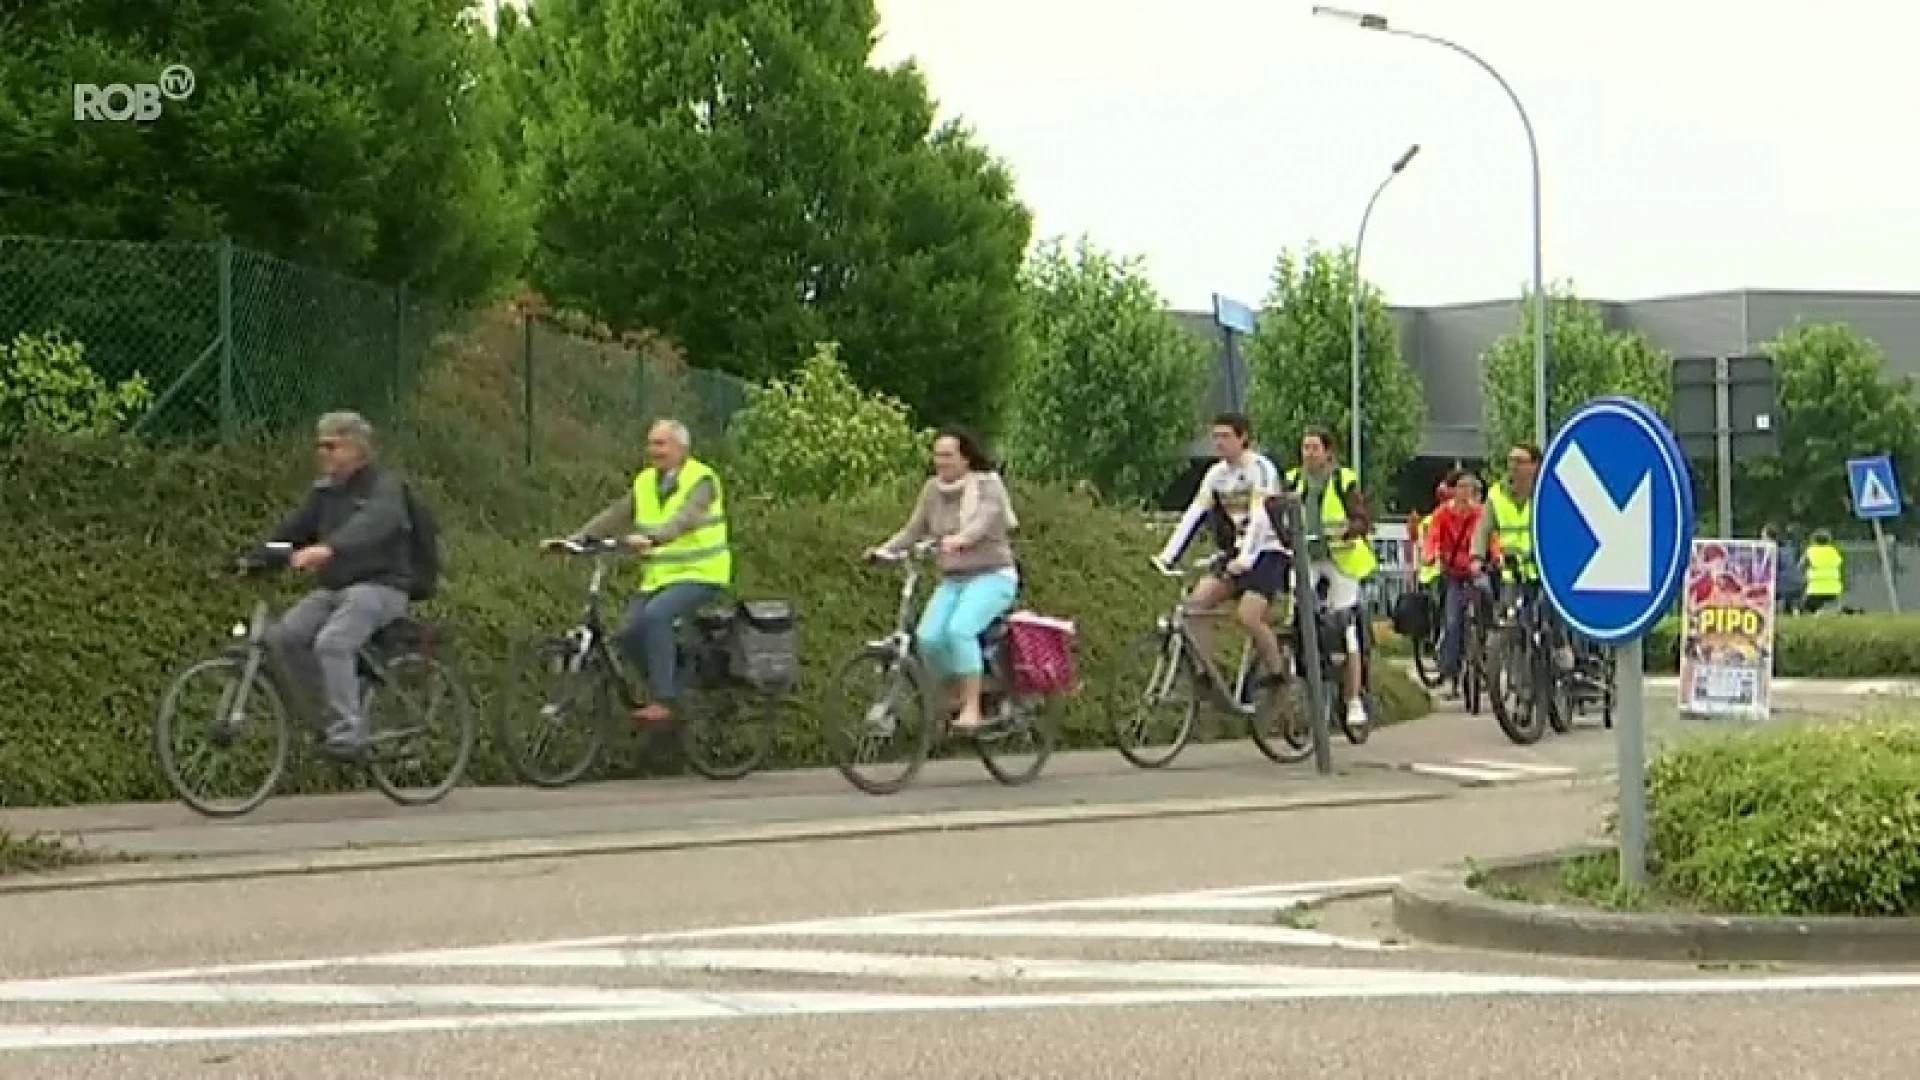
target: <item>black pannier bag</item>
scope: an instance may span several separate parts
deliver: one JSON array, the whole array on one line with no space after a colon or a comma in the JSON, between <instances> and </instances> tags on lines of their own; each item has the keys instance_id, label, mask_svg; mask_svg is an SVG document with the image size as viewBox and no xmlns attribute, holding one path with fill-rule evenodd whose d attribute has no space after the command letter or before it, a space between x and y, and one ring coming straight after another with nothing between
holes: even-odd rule
<instances>
[{"instance_id":1,"label":"black pannier bag","mask_svg":"<svg viewBox=\"0 0 1920 1080\"><path fill-rule=\"evenodd\" d=\"M794 612L791 604L783 600L745 600L735 608L729 653L733 678L759 690L771 692L789 690L797 683L799 663Z\"/></svg>"},{"instance_id":2,"label":"black pannier bag","mask_svg":"<svg viewBox=\"0 0 1920 1080\"><path fill-rule=\"evenodd\" d=\"M1396 600L1392 614L1392 625L1397 635L1412 640L1425 640L1431 635L1436 621L1432 598L1424 589L1404 591Z\"/></svg>"}]
</instances>

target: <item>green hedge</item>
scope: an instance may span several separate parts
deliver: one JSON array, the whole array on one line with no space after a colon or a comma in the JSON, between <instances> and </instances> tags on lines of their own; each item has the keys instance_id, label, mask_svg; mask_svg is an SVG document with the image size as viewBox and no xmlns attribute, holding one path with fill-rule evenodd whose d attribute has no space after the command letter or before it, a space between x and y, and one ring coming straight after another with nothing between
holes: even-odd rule
<instances>
[{"instance_id":1,"label":"green hedge","mask_svg":"<svg viewBox=\"0 0 1920 1080\"><path fill-rule=\"evenodd\" d=\"M0 528L0 714L0 798L10 806L167 798L152 757L151 728L154 705L173 672L222 643L225 630L248 610L264 586L226 576L222 565L277 517L305 482L305 450L254 447L213 452L159 451L118 443L0 449L0 494L9 504ZM898 527L906 506L896 503L775 508L736 498L733 512L742 595L791 597L800 611L805 680L787 717L780 756L784 764L820 761L822 675L854 643L888 626L897 600L896 575L856 564L857 554ZM1089 691L1065 703L1062 729L1070 745L1098 745L1109 728L1099 690L1127 677L1123 649L1172 600L1168 584L1151 572L1137 519L1066 494L1020 490L1025 605L1077 619L1081 627L1080 660ZM443 504L447 570L443 595L421 613L445 627L486 704L499 692L510 642L576 618L585 568L536 556L527 529L528 507L517 503L513 527L489 524L489 507L463 501L427 477L423 486ZM1383 666L1384 723L1426 712L1430 702L1396 668ZM585 519L611 491L583 499L578 483L571 498L548 498L557 532ZM345 782L337 770L311 765L294 778L295 790L319 790ZM511 779L498 757L484 749L474 775L482 783ZM264 585L277 604L296 596L298 581Z\"/></svg>"},{"instance_id":2,"label":"green hedge","mask_svg":"<svg viewBox=\"0 0 1920 1080\"><path fill-rule=\"evenodd\" d=\"M1841 723L1778 726L1686 744L1657 758L1648 771L1649 839L1660 888L1712 910L1775 915L1920 915L1920 715L1910 711Z\"/></svg>"},{"instance_id":3,"label":"green hedge","mask_svg":"<svg viewBox=\"0 0 1920 1080\"><path fill-rule=\"evenodd\" d=\"M1864 679L1920 676L1920 614L1792 615L1781 618L1775 629L1775 677ZM1645 670L1672 675L1678 668L1680 619L1670 617L1657 624L1645 641Z\"/></svg>"}]
</instances>

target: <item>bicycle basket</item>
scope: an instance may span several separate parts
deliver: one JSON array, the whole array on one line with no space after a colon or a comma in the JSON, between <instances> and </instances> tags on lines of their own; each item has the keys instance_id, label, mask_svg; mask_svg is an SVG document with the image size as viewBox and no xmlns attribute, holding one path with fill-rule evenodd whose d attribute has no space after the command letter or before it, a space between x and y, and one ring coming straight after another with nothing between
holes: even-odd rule
<instances>
[{"instance_id":1,"label":"bicycle basket","mask_svg":"<svg viewBox=\"0 0 1920 1080\"><path fill-rule=\"evenodd\" d=\"M1008 645L1013 689L1020 694L1049 695L1069 693L1077 687L1078 681L1073 652L1073 644L1077 631L1073 622L1028 611L1017 611L1007 617Z\"/></svg>"}]
</instances>

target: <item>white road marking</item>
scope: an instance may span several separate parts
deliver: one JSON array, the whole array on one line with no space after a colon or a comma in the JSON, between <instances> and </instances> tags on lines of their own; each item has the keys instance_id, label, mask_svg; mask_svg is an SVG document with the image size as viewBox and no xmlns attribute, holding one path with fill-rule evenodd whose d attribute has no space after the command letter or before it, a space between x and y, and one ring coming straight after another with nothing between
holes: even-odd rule
<instances>
[{"instance_id":1,"label":"white road marking","mask_svg":"<svg viewBox=\"0 0 1920 1080\"><path fill-rule=\"evenodd\" d=\"M1128 921L972 920L948 919L930 920L902 917L820 922L777 931L760 928L705 934L703 938L782 936L937 937L1110 940L1260 944L1374 951L1391 948L1383 943L1288 927L1214 923Z\"/></svg>"},{"instance_id":2,"label":"white road marking","mask_svg":"<svg viewBox=\"0 0 1920 1080\"><path fill-rule=\"evenodd\" d=\"M333 1022L190 1026L0 1024L0 1051L396 1035L616 1023L943 1011L984 1011L1290 1001L1556 995L1691 995L1920 990L1920 972L1773 977L1618 979L1188 961L1116 961L745 947L657 947L670 940L788 937L949 938L1233 943L1380 951L1392 945L1273 925L1202 922L1040 919L1021 916L1074 913L1278 911L1393 882L1393 878L1368 878L807 921L311 960L298 960L0 983L0 1005L222 1006L390 1009L434 1014ZM1140 984L1138 988L1053 992L925 994L826 990L775 991L417 982L395 985L330 982L231 981L283 974L382 968L443 972L492 969L678 971L855 979L1041 986L1064 983Z\"/></svg>"},{"instance_id":3,"label":"white road marking","mask_svg":"<svg viewBox=\"0 0 1920 1080\"><path fill-rule=\"evenodd\" d=\"M1527 779L1574 775L1578 770L1571 767L1530 763L1473 759L1457 759L1445 763L1417 762L1408 766L1409 770L1418 774L1477 783L1490 784Z\"/></svg>"},{"instance_id":4,"label":"white road marking","mask_svg":"<svg viewBox=\"0 0 1920 1080\"><path fill-rule=\"evenodd\" d=\"M1622 980L1457 975L1424 981L1405 981L1405 973L1376 973L1388 977L1346 985L1097 991L1054 994L956 995L952 996L799 992L703 992L661 991L644 1007L416 1017L350 1022L214 1027L156 1027L80 1025L0 1025L0 1051L245 1041L291 1041L317 1038L696 1019L839 1016L938 1011L964 1012L1292 1001L1438 998L1480 996L1666 996L1920 989L1920 973L1789 978Z\"/></svg>"}]
</instances>

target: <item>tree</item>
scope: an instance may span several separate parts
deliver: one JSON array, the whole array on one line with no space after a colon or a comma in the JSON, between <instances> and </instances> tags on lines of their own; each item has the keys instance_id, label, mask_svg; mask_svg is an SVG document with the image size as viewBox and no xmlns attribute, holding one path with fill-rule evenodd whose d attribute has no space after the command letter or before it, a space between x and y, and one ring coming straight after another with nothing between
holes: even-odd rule
<instances>
[{"instance_id":1,"label":"tree","mask_svg":"<svg viewBox=\"0 0 1920 1080\"><path fill-rule=\"evenodd\" d=\"M1754 535L1763 523L1831 528L1837 533L1866 529L1853 518L1845 464L1848 459L1886 453L1894 459L1896 477L1911 477L1920 465L1920 404L1915 404L1913 379L1888 372L1879 345L1845 324L1799 324L1783 332L1762 348L1775 361L1780 449L1778 456L1741 462L1735 470L1735 516L1743 535Z\"/></svg>"},{"instance_id":2,"label":"tree","mask_svg":"<svg viewBox=\"0 0 1920 1080\"><path fill-rule=\"evenodd\" d=\"M1116 259L1083 238L1070 250L1055 239L1035 250L1022 276L1029 344L1016 370L1009 406L1009 459L1021 474L1065 486L1087 482L1106 498L1142 503L1152 500L1179 473L1208 381L1210 352L1205 343L1166 314L1165 304L1137 259Z\"/></svg>"},{"instance_id":3,"label":"tree","mask_svg":"<svg viewBox=\"0 0 1920 1080\"><path fill-rule=\"evenodd\" d=\"M740 491L781 501L842 501L876 489L884 489L925 472L933 433L915 430L905 405L884 393L861 390L838 357L838 345L824 342L791 378L748 389L746 407L731 420L729 434Z\"/></svg>"},{"instance_id":4,"label":"tree","mask_svg":"<svg viewBox=\"0 0 1920 1080\"><path fill-rule=\"evenodd\" d=\"M1295 441L1306 426L1328 427L1342 452L1351 444L1351 299L1357 277L1352 249L1327 250L1309 246L1300 256L1284 251L1276 262L1269 296L1246 351L1251 381L1248 406L1265 443L1293 458ZM1397 328L1378 289L1366 284L1362 292L1362 485L1370 491L1386 491L1400 469L1417 451L1425 419L1425 395L1418 377L1402 359Z\"/></svg>"},{"instance_id":5,"label":"tree","mask_svg":"<svg viewBox=\"0 0 1920 1080\"><path fill-rule=\"evenodd\" d=\"M1577 295L1570 283L1549 287L1548 368L1548 434L1579 406L1597 396L1622 394L1635 397L1665 416L1671 404L1672 357L1641 333L1610 328L1600 305ZM1535 399L1534 306L1530 292L1522 301L1520 327L1496 340L1482 356L1484 374L1483 427L1490 458L1501 459L1514 442L1535 442Z\"/></svg>"},{"instance_id":6,"label":"tree","mask_svg":"<svg viewBox=\"0 0 1920 1080\"><path fill-rule=\"evenodd\" d=\"M162 5L105 0L46 0L0 17L0 167L0 232L143 242L212 238L222 234L283 258L389 283L407 282L421 293L460 301L487 293L518 265L526 246L525 216L509 203L498 158L498 129L505 116L491 80L481 78L486 52L465 0L280 0L266 15L254 5L178 0ZM162 102L163 115L146 123L75 120L74 81L150 83L174 63L190 67L195 84L185 100Z\"/></svg>"},{"instance_id":7,"label":"tree","mask_svg":"<svg viewBox=\"0 0 1920 1080\"><path fill-rule=\"evenodd\" d=\"M540 193L533 277L556 302L586 310L616 327L653 326L679 340L694 363L761 381L792 369L816 340L838 340L848 368L862 384L891 391L928 419L967 421L990 429L1017 346L1018 271L1032 225L1006 171L959 126L933 127L934 111L923 76L911 66L877 70L867 64L879 21L871 0L542 0L525 27L512 20L502 40L518 76L524 161Z\"/></svg>"}]
</instances>

